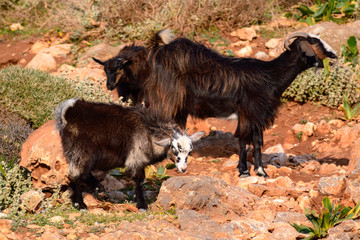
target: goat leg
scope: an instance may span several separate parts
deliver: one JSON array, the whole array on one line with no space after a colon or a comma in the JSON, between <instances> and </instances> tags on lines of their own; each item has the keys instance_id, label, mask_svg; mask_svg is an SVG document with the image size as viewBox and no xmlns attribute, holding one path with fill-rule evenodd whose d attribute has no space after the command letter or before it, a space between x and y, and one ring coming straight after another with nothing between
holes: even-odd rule
<instances>
[{"instance_id":1,"label":"goat leg","mask_svg":"<svg viewBox=\"0 0 360 240\"><path fill-rule=\"evenodd\" d=\"M269 177L265 171L263 167L261 155L261 147L263 143L263 134L261 130L260 132L254 133L253 137L254 153L254 166L255 172L258 176L262 176L267 178Z\"/></svg>"},{"instance_id":2,"label":"goat leg","mask_svg":"<svg viewBox=\"0 0 360 240\"><path fill-rule=\"evenodd\" d=\"M249 177L250 175L249 171L247 167L247 154L246 143L240 140L239 142L240 144L240 149L239 160L238 167L237 165L240 175L239 173L239 177L245 178L243 177Z\"/></svg>"},{"instance_id":3,"label":"goat leg","mask_svg":"<svg viewBox=\"0 0 360 240\"><path fill-rule=\"evenodd\" d=\"M87 207L84 202L83 200L81 186L81 182L79 178L75 179L70 179L70 183L69 186L72 190L72 192L71 199L74 207L78 209L87 209Z\"/></svg>"},{"instance_id":4,"label":"goat leg","mask_svg":"<svg viewBox=\"0 0 360 240\"><path fill-rule=\"evenodd\" d=\"M143 209L147 210L148 208L147 203L146 205L145 199L143 193L143 185L145 177L145 173L144 168L137 170L135 175L133 179L134 179L135 185L135 197L137 205L136 205L138 209Z\"/></svg>"}]
</instances>

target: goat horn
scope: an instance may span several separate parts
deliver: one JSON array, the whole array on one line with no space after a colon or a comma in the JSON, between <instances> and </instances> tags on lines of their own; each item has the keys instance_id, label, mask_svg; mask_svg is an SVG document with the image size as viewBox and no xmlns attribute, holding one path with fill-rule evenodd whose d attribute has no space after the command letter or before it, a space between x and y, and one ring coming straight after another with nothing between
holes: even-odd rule
<instances>
[{"instance_id":1,"label":"goat horn","mask_svg":"<svg viewBox=\"0 0 360 240\"><path fill-rule=\"evenodd\" d=\"M292 34L285 40L284 44L284 48L287 50L290 50L289 45L289 41L293 38L298 37L302 37L307 38L310 36L307 33L297 32Z\"/></svg>"},{"instance_id":2,"label":"goat horn","mask_svg":"<svg viewBox=\"0 0 360 240\"><path fill-rule=\"evenodd\" d=\"M185 135L187 135L187 130L190 128L187 128L184 132Z\"/></svg>"}]
</instances>

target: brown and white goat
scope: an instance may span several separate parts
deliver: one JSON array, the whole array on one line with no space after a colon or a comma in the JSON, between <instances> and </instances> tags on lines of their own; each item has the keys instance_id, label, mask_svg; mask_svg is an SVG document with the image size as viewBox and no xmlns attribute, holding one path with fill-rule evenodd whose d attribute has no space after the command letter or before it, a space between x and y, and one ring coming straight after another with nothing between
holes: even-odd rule
<instances>
[{"instance_id":1,"label":"brown and white goat","mask_svg":"<svg viewBox=\"0 0 360 240\"><path fill-rule=\"evenodd\" d=\"M136 203L139 209L148 209L144 198L142 187L145 175L144 169L148 165L162 161L169 156L174 161L177 168L180 172L185 172L187 168L187 158L193 147L192 143L198 140L203 136L205 132L198 132L190 136L186 132L181 132L174 123L160 122L155 118L144 108L131 108L113 104L93 103L76 99L71 99L61 103L55 111L57 126L60 132L64 155L69 163L69 172L70 186L73 191L71 198L75 206L82 209L86 208L82 195L81 183L93 178L91 170L109 170L118 167L126 167L135 182Z\"/></svg>"},{"instance_id":2,"label":"brown and white goat","mask_svg":"<svg viewBox=\"0 0 360 240\"><path fill-rule=\"evenodd\" d=\"M210 117L226 117L234 113L238 115L238 121L235 136L239 138L240 149L238 169L241 177L249 176L246 159L246 145L251 143L254 147L255 171L260 176L268 176L264 170L261 157L261 148L263 144L263 131L272 125L281 103L280 98L282 94L293 81L298 74L311 67L323 67L323 58L337 58L336 52L326 43L316 35L304 33L296 33L289 36L284 43L285 51L277 58L271 61L265 61L249 58L232 58L223 56L201 44L185 38L178 38L165 45L159 45L159 32L152 38L148 60L150 67L150 75L146 80L144 86L148 103L152 111L161 118L172 118L184 129L188 115L202 119Z\"/></svg>"}]
</instances>

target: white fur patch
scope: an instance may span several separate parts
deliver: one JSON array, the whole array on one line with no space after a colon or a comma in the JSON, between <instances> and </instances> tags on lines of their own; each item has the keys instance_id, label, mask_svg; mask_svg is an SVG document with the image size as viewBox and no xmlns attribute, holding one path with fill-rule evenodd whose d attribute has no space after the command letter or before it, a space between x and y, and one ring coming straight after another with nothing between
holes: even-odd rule
<instances>
[{"instance_id":1,"label":"white fur patch","mask_svg":"<svg viewBox=\"0 0 360 240\"><path fill-rule=\"evenodd\" d=\"M175 39L175 37L171 31L170 29L166 29L162 30L159 34L160 37L165 44L167 44L171 42L171 41Z\"/></svg>"},{"instance_id":2,"label":"white fur patch","mask_svg":"<svg viewBox=\"0 0 360 240\"><path fill-rule=\"evenodd\" d=\"M69 177L72 178L78 178L76 177L80 176L80 172L79 168L75 165L73 164L75 163L71 162L69 164Z\"/></svg>"},{"instance_id":3,"label":"white fur patch","mask_svg":"<svg viewBox=\"0 0 360 240\"><path fill-rule=\"evenodd\" d=\"M175 156L176 160L175 165L180 172L185 172L187 168L187 158L192 149L192 142L189 136L185 135L177 135L177 138L173 138L172 144L171 144L173 149L173 153Z\"/></svg>"},{"instance_id":4,"label":"white fur patch","mask_svg":"<svg viewBox=\"0 0 360 240\"><path fill-rule=\"evenodd\" d=\"M133 170L137 169L139 166L143 166L148 164L149 160L144 154L142 149L144 149L143 143L148 142L144 139L139 134L135 134L137 135L134 135L133 140L134 144L132 149L129 154L126 160L125 165L128 169ZM134 174L135 174L135 172L131 172Z\"/></svg>"},{"instance_id":5,"label":"white fur patch","mask_svg":"<svg viewBox=\"0 0 360 240\"><path fill-rule=\"evenodd\" d=\"M310 37L319 39L319 40L323 45L325 49L329 52L331 52L337 56L337 54L333 48L332 48L324 41L317 35L312 33L308 33L308 34Z\"/></svg>"},{"instance_id":6,"label":"white fur patch","mask_svg":"<svg viewBox=\"0 0 360 240\"><path fill-rule=\"evenodd\" d=\"M65 114L67 110L75 105L75 103L79 100L76 98L71 98L73 99L69 99L61 103L56 110L56 115L58 119L60 116L61 121L61 125L56 127L58 127L58 129L62 129L66 127L67 122L65 118Z\"/></svg>"}]
</instances>

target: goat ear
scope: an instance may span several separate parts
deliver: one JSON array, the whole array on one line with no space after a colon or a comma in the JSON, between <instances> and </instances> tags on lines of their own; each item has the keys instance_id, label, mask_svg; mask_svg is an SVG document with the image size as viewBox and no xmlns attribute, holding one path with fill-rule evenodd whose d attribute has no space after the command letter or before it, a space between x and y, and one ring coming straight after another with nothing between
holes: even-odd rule
<instances>
[{"instance_id":1,"label":"goat ear","mask_svg":"<svg viewBox=\"0 0 360 240\"><path fill-rule=\"evenodd\" d=\"M195 133L190 136L191 141L194 142L195 142L201 139L205 134L205 133L204 131L200 131L200 132Z\"/></svg>"},{"instance_id":2,"label":"goat ear","mask_svg":"<svg viewBox=\"0 0 360 240\"><path fill-rule=\"evenodd\" d=\"M105 62L101 62L103 61L97 59L93 57L93 60L98 63L102 65L105 65Z\"/></svg>"},{"instance_id":3,"label":"goat ear","mask_svg":"<svg viewBox=\"0 0 360 240\"><path fill-rule=\"evenodd\" d=\"M155 144L158 144L156 145L167 147L165 146L170 146L171 142L171 138L165 138L167 139L163 139L155 142Z\"/></svg>"},{"instance_id":4,"label":"goat ear","mask_svg":"<svg viewBox=\"0 0 360 240\"><path fill-rule=\"evenodd\" d=\"M303 53L308 57L312 57L316 55L313 49L310 44L306 41L301 41L303 42L300 42L299 46L302 53Z\"/></svg>"}]
</instances>

